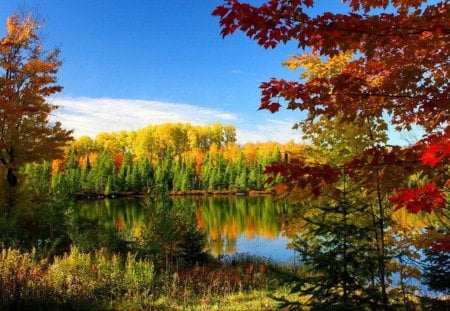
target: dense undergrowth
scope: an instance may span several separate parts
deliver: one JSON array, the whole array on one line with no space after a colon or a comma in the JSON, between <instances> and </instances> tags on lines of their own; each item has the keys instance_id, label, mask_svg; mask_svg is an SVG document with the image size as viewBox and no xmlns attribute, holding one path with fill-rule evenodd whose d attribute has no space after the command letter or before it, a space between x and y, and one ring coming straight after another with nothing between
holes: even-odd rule
<instances>
[{"instance_id":1,"label":"dense undergrowth","mask_svg":"<svg viewBox=\"0 0 450 311\"><path fill-rule=\"evenodd\" d=\"M23 252L13 249L2 249L0 257L0 304L4 310L23 310L27 309L40 310L105 310L168 309L166 310L205 309L227 303L230 308L239 301L252 297L253 304L260 303L269 309L275 306L275 302L267 297L267 293L277 285L274 276L263 262L243 257L221 262L212 259L207 263L190 267L175 267L158 270L150 260L140 259L129 253L124 256L112 253L104 249L85 254L73 246L68 253L55 257L51 260L39 259L35 251Z\"/></svg>"}]
</instances>

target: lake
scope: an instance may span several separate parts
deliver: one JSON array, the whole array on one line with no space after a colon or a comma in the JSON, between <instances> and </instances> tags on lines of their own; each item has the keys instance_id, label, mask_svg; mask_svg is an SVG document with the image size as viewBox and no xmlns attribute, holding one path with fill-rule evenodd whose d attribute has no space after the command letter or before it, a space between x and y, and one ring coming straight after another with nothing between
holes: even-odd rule
<instances>
[{"instance_id":1,"label":"lake","mask_svg":"<svg viewBox=\"0 0 450 311\"><path fill-rule=\"evenodd\" d=\"M288 213L292 208L285 202L278 201L269 196L248 197L244 196L201 196L197 197L176 197L171 199L174 209L184 204L195 205L197 225L207 233L207 250L215 256L239 254L250 254L270 259L280 263L295 263L295 251L287 248L289 241L283 234L283 228L282 215ZM84 216L91 218L98 218L126 234L137 238L145 224L145 215L148 211L141 198L119 198L112 199L81 201L76 202L76 210Z\"/></svg>"}]
</instances>

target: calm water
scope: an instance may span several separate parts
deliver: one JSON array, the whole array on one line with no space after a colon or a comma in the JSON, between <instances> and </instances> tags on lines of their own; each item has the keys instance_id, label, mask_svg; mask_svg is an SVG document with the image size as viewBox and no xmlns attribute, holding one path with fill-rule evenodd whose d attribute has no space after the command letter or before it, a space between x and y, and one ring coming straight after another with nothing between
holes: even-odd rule
<instances>
[{"instance_id":1,"label":"calm water","mask_svg":"<svg viewBox=\"0 0 450 311\"><path fill-rule=\"evenodd\" d=\"M175 208L184 204L196 204L196 215L198 227L204 230L207 234L207 249L216 256L227 254L245 253L269 258L281 263L289 262L293 263L295 259L294 251L286 248L289 241L283 234L283 229L281 216L289 211L290 207L286 203L274 201L271 197L220 197L207 196L191 198L173 198L173 204ZM139 198L125 198L120 199L111 199L77 202L77 209L83 216L95 218L101 217L102 221L109 222L117 229L133 237L138 237L145 224L145 214L148 210Z\"/></svg>"}]
</instances>

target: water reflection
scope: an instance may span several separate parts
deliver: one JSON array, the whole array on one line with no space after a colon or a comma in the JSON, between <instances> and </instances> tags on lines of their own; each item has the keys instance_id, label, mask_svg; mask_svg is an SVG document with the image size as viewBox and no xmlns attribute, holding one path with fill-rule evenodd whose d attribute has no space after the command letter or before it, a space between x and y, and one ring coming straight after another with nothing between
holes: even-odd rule
<instances>
[{"instance_id":1,"label":"water reflection","mask_svg":"<svg viewBox=\"0 0 450 311\"><path fill-rule=\"evenodd\" d=\"M145 224L145 210L140 199L132 198L123 198L119 199L108 199L83 201L77 202L78 211L80 215L89 219L100 219L105 222L105 226L113 224L116 229L121 232L123 236L127 236L130 238L139 238L143 227Z\"/></svg>"},{"instance_id":2,"label":"water reflection","mask_svg":"<svg viewBox=\"0 0 450 311\"><path fill-rule=\"evenodd\" d=\"M281 229L281 214L288 212L288 205L281 202L276 202L270 197L207 197L201 199L197 215L198 226L208 232L209 248L214 255L227 254L234 254L237 250L237 238L242 239L244 243L252 239L274 240L279 238ZM243 252L252 252L244 249Z\"/></svg>"},{"instance_id":3,"label":"water reflection","mask_svg":"<svg viewBox=\"0 0 450 311\"><path fill-rule=\"evenodd\" d=\"M176 209L184 205L196 204L197 208L196 217L199 228L204 229L207 234L207 248L213 255L218 256L223 254L246 253L268 257L281 261L287 261L293 259L293 252L286 249L287 239L281 236L281 215L290 212L290 206L283 202L274 201L272 197L218 197L211 196L205 197L174 198L171 202ZM100 219L104 222L110 222L104 226L113 226L120 231L123 237L131 239L139 239L146 224L146 216L149 214L141 200L136 198L122 198L77 202L77 211L84 217L91 219Z\"/></svg>"}]
</instances>

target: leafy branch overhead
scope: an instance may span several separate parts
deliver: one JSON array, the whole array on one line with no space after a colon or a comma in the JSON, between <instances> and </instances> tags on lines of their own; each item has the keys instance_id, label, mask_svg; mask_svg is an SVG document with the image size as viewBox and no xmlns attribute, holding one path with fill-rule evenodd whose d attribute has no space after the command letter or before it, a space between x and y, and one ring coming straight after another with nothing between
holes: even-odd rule
<instances>
[{"instance_id":1,"label":"leafy branch overhead","mask_svg":"<svg viewBox=\"0 0 450 311\"><path fill-rule=\"evenodd\" d=\"M255 6L236 0L227 0L212 13L219 18L223 37L228 36L239 30L265 48L275 48L279 43L295 42L301 50L311 49L309 56L295 55L283 64L292 70L302 68L306 70L299 81L289 81L273 78L261 84L261 103L260 108L275 112L285 105L287 109L305 111L309 114L300 124L304 129L315 124L322 116L327 119L339 119L343 122L364 122L370 120L387 118L397 130L410 130L416 125L425 131L425 136L407 151L400 148L373 153L385 157L396 157L399 162L422 162L415 170L430 171L428 184L423 189L433 189L435 200L422 200L415 196L400 195L406 191L402 189L392 200L399 207L417 203L421 210L429 212L438 207L444 207L448 204L445 194L448 190L448 163L450 155L450 104L448 76L449 70L450 32L449 5L446 0L432 4L420 0L388 1L378 1L362 0L344 1L350 7L347 14L325 12L316 16L309 13L315 4L313 0L274 0ZM323 56L328 58L328 68L319 65ZM380 161L371 159L367 166ZM409 158L405 159L406 152Z\"/></svg>"}]
</instances>

